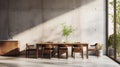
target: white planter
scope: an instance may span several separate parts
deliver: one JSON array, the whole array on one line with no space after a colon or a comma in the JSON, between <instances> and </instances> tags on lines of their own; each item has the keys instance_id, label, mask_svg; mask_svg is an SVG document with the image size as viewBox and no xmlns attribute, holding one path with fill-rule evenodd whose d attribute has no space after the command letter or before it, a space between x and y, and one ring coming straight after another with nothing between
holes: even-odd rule
<instances>
[{"instance_id":1,"label":"white planter","mask_svg":"<svg viewBox=\"0 0 120 67\"><path fill-rule=\"evenodd\" d=\"M103 50L99 50L99 56L103 56Z\"/></svg>"}]
</instances>

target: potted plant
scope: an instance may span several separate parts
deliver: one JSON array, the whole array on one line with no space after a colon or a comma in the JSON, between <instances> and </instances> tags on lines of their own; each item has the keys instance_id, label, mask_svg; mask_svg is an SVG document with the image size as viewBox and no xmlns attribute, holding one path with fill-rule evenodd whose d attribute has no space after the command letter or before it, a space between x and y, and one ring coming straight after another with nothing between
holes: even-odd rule
<instances>
[{"instance_id":1,"label":"potted plant","mask_svg":"<svg viewBox=\"0 0 120 67\"><path fill-rule=\"evenodd\" d=\"M103 45L98 43L97 47L98 49L99 56L102 56L103 54L103 50L102 52Z\"/></svg>"},{"instance_id":2,"label":"potted plant","mask_svg":"<svg viewBox=\"0 0 120 67\"><path fill-rule=\"evenodd\" d=\"M64 22L62 25L63 29L62 30L62 35L65 36L66 40L67 43L68 41L68 37L73 31L71 24L70 26L67 26Z\"/></svg>"}]
</instances>

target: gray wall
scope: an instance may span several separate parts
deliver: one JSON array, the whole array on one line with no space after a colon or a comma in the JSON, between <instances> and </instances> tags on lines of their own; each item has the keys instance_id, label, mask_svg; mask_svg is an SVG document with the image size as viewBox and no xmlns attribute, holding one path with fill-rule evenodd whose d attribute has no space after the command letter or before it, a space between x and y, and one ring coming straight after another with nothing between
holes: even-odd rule
<instances>
[{"instance_id":1,"label":"gray wall","mask_svg":"<svg viewBox=\"0 0 120 67\"><path fill-rule=\"evenodd\" d=\"M72 34L70 35L69 40L71 42L79 41L82 42L86 43L93 44L96 42L97 42L101 43L105 45L105 16L104 12L105 12L104 0L0 0L0 38L1 40L5 39L15 40L19 40L19 42L21 50L23 50L25 46L25 43L29 43L33 44L41 42L51 41L56 42L61 42L65 41L65 39L62 35L62 28L61 24L64 23L65 23L68 25L72 25L72 26L74 30Z\"/></svg>"},{"instance_id":2,"label":"gray wall","mask_svg":"<svg viewBox=\"0 0 120 67\"><path fill-rule=\"evenodd\" d=\"M8 32L8 1L6 0L7 1L1 0L0 1L0 39L7 39L9 37Z\"/></svg>"}]
</instances>

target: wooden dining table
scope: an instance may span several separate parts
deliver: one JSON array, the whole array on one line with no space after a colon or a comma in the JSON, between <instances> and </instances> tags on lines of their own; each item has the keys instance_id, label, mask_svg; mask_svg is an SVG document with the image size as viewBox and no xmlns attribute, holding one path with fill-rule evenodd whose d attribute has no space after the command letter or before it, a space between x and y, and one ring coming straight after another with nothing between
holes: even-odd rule
<instances>
[{"instance_id":1,"label":"wooden dining table","mask_svg":"<svg viewBox=\"0 0 120 67\"><path fill-rule=\"evenodd\" d=\"M88 60L88 44L86 43L40 43L36 44L36 58L38 58L39 54L39 47L43 46L41 45L46 45L50 44L54 46L57 46L62 44L63 45L72 46L73 45L77 45L75 44L79 45L83 45L83 47L86 47L86 57Z\"/></svg>"}]
</instances>

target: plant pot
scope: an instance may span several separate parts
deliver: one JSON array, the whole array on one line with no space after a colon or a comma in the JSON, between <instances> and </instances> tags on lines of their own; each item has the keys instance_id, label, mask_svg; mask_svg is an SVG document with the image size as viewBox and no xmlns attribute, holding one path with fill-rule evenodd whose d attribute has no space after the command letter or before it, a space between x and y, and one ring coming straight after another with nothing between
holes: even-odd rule
<instances>
[{"instance_id":1,"label":"plant pot","mask_svg":"<svg viewBox=\"0 0 120 67\"><path fill-rule=\"evenodd\" d=\"M99 56L103 56L103 50L99 50Z\"/></svg>"}]
</instances>

